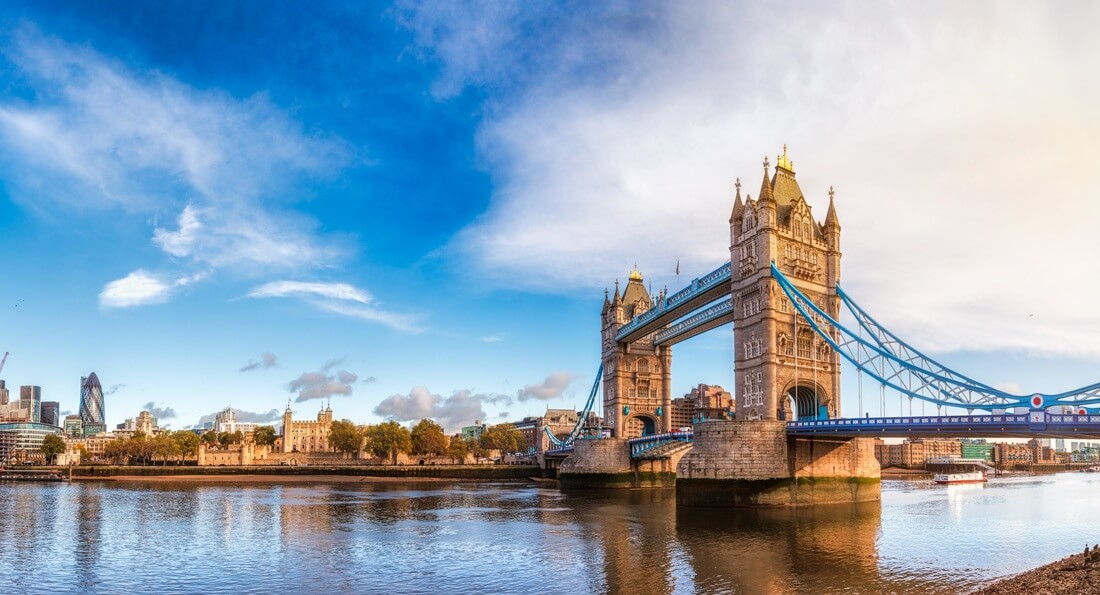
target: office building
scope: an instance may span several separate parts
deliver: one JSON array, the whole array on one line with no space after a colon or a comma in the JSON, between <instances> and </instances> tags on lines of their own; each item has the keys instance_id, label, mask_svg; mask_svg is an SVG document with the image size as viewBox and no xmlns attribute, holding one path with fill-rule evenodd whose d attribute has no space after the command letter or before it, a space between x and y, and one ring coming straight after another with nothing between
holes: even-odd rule
<instances>
[{"instance_id":1,"label":"office building","mask_svg":"<svg viewBox=\"0 0 1100 595\"><path fill-rule=\"evenodd\" d=\"M30 421L37 423L41 420L41 386L20 386L20 408L25 409L30 411Z\"/></svg>"},{"instance_id":2,"label":"office building","mask_svg":"<svg viewBox=\"0 0 1100 595\"><path fill-rule=\"evenodd\" d=\"M70 437L77 438L83 437L83 424L79 415L67 415L64 420L63 430L65 435Z\"/></svg>"},{"instance_id":3,"label":"office building","mask_svg":"<svg viewBox=\"0 0 1100 595\"><path fill-rule=\"evenodd\" d=\"M41 423L47 424L57 427L61 427L60 412L60 404L56 401L45 401L41 403Z\"/></svg>"},{"instance_id":4,"label":"office building","mask_svg":"<svg viewBox=\"0 0 1100 595\"><path fill-rule=\"evenodd\" d=\"M0 405L5 405L9 404L10 395L9 391L6 387L6 384L4 380L0 379Z\"/></svg>"}]
</instances>

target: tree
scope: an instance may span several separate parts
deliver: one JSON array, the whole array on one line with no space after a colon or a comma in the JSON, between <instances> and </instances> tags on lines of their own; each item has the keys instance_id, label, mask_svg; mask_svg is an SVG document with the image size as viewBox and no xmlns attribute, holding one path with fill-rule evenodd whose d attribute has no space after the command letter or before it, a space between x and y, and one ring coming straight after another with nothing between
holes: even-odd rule
<instances>
[{"instance_id":1,"label":"tree","mask_svg":"<svg viewBox=\"0 0 1100 595\"><path fill-rule=\"evenodd\" d=\"M128 441L119 438L107 442L104 447L104 455L107 459L111 460L116 464L122 464L121 461L126 460L130 457L130 451Z\"/></svg>"},{"instance_id":2,"label":"tree","mask_svg":"<svg viewBox=\"0 0 1100 595\"><path fill-rule=\"evenodd\" d=\"M153 439L154 455L164 461L171 457L178 456L181 451L179 443L166 433L162 433Z\"/></svg>"},{"instance_id":3,"label":"tree","mask_svg":"<svg viewBox=\"0 0 1100 595\"><path fill-rule=\"evenodd\" d=\"M171 433L171 438L177 443L180 456L193 456L197 455L200 439L198 435L191 431L187 430L179 430Z\"/></svg>"},{"instance_id":4,"label":"tree","mask_svg":"<svg viewBox=\"0 0 1100 595\"><path fill-rule=\"evenodd\" d=\"M256 445L273 445L277 436L274 427L269 425L264 425L256 428L253 434L253 439Z\"/></svg>"},{"instance_id":5,"label":"tree","mask_svg":"<svg viewBox=\"0 0 1100 595\"><path fill-rule=\"evenodd\" d=\"M66 451L66 446L63 439L59 436L55 434L49 434L44 437L41 449L47 460L52 465L56 459L56 456Z\"/></svg>"},{"instance_id":6,"label":"tree","mask_svg":"<svg viewBox=\"0 0 1100 595\"><path fill-rule=\"evenodd\" d=\"M209 446L213 446L219 442L219 436L217 432L211 429L202 435L201 440Z\"/></svg>"},{"instance_id":7,"label":"tree","mask_svg":"<svg viewBox=\"0 0 1100 595\"><path fill-rule=\"evenodd\" d=\"M76 450L79 454L79 461L82 462L89 459L89 454L87 449L84 444L79 444L76 446Z\"/></svg>"},{"instance_id":8,"label":"tree","mask_svg":"<svg viewBox=\"0 0 1100 595\"><path fill-rule=\"evenodd\" d=\"M450 438L450 441L448 450L448 454L455 464L464 461L469 449L467 443L462 439L461 435L457 434Z\"/></svg>"},{"instance_id":9,"label":"tree","mask_svg":"<svg viewBox=\"0 0 1100 595\"><path fill-rule=\"evenodd\" d=\"M428 455L443 456L448 450L448 441L440 425L429 419L422 419L411 429L412 453L419 455Z\"/></svg>"},{"instance_id":10,"label":"tree","mask_svg":"<svg viewBox=\"0 0 1100 595\"><path fill-rule=\"evenodd\" d=\"M371 426L367 429L368 447L375 456L381 457L389 457L393 464L397 463L398 454L411 452L412 446L410 431L395 421L389 421L377 425Z\"/></svg>"},{"instance_id":11,"label":"tree","mask_svg":"<svg viewBox=\"0 0 1100 595\"><path fill-rule=\"evenodd\" d=\"M481 444L483 448L499 450L502 455L509 452L515 452L519 449L519 445L523 440L521 433L511 424L500 424L486 428L482 434L481 439Z\"/></svg>"},{"instance_id":12,"label":"tree","mask_svg":"<svg viewBox=\"0 0 1100 595\"><path fill-rule=\"evenodd\" d=\"M352 421L345 419L344 420L334 421L331 423L329 436L329 445L336 450L345 453L358 453L362 444L362 434Z\"/></svg>"}]
</instances>

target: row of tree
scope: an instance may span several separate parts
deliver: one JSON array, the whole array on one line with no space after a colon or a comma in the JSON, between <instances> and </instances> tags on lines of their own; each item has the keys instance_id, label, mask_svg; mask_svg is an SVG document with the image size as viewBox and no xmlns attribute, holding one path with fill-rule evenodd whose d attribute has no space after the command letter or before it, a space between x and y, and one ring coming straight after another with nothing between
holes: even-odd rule
<instances>
[{"instance_id":1,"label":"row of tree","mask_svg":"<svg viewBox=\"0 0 1100 595\"><path fill-rule=\"evenodd\" d=\"M430 419L422 419L410 430L395 421L361 427L346 419L332 422L329 439L330 446L337 451L354 454L362 449L379 458L391 460L395 465L400 454L411 454L419 456L448 456L456 463L462 461L470 453L479 458L486 456L489 450L497 450L503 453L516 452L527 449L526 440L512 424L500 424L486 428L477 440L465 440L457 434L448 438L440 425ZM239 431L233 433L209 431L200 436L189 430L180 430L151 436L138 432L128 439L119 438L106 443L104 457L115 462L133 461L176 460L197 455L200 441L210 447L226 447L243 442L245 435ZM65 449L65 443L58 435L48 435L43 442L42 451L51 464ZM273 445L277 436L272 426L261 426L253 432L252 439L256 445ZM87 459L85 450L80 458Z\"/></svg>"},{"instance_id":2,"label":"row of tree","mask_svg":"<svg viewBox=\"0 0 1100 595\"><path fill-rule=\"evenodd\" d=\"M527 450L526 440L512 424L500 424L486 428L479 439L466 441L459 435L447 437L440 425L430 419L422 419L409 430L394 420L361 428L346 419L333 422L330 433L330 446L340 452L357 453L362 449L376 457L391 460L395 465L399 454L411 454L421 456L448 456L456 463L464 459L469 452L478 457L484 457L489 450L498 450L503 453Z\"/></svg>"}]
</instances>

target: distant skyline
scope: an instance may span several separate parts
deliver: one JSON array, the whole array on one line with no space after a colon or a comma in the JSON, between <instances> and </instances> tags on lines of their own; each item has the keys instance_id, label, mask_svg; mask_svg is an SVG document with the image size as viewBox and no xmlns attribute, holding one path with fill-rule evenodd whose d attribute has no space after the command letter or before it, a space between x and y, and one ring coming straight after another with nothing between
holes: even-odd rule
<instances>
[{"instance_id":1,"label":"distant skyline","mask_svg":"<svg viewBox=\"0 0 1100 595\"><path fill-rule=\"evenodd\" d=\"M12 352L1 374L10 388L35 384L65 412L78 412L81 377L95 371L103 383L108 427L149 408L166 426L188 427L229 405L244 412L240 420L276 421L289 400L296 416L311 417L330 398L336 418L367 422L435 417L451 432L480 418L492 423L583 404L599 363L599 313L604 294L636 264L653 290L685 284L729 259L728 220L735 178L755 198L765 155L773 160L785 144L818 221L834 185L842 232L843 286L873 315L912 344L976 378L1010 390L1056 392L1100 380L1100 313L1087 305L1100 286L1092 271L1100 201L1093 198L1100 139L1100 44L1090 29L1100 10L1092 4L902 3L820 5L816 3L364 3L70 2L8 2L0 10L0 352ZM734 390L731 331L724 327L673 348L673 397L703 382ZM859 393L853 371L845 369L842 411L853 415Z\"/></svg>"}]
</instances>

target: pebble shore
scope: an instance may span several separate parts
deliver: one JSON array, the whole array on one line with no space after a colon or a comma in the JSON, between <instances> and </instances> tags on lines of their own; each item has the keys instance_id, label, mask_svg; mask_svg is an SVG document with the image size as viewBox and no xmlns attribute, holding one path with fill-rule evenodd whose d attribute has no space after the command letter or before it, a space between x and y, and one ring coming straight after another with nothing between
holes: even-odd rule
<instances>
[{"instance_id":1,"label":"pebble shore","mask_svg":"<svg viewBox=\"0 0 1100 595\"><path fill-rule=\"evenodd\" d=\"M1020 594L1035 595L1058 594L1100 594L1100 545L1090 549L1086 547L1085 552L1072 555L1052 563L999 581L974 592L972 595L1016 595Z\"/></svg>"}]
</instances>

